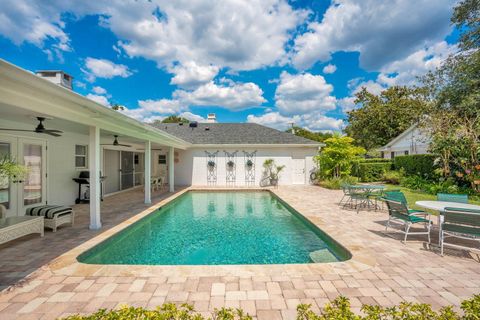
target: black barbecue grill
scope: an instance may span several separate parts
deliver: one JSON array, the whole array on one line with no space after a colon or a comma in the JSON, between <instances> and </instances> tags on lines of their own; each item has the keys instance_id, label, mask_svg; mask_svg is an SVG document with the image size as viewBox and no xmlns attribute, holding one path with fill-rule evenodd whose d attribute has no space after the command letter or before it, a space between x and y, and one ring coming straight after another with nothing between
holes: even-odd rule
<instances>
[{"instance_id":1,"label":"black barbecue grill","mask_svg":"<svg viewBox=\"0 0 480 320\"><path fill-rule=\"evenodd\" d=\"M76 204L83 203L88 203L90 199L89 198L89 171L81 171L78 178L73 178L73 182L74 180L78 185L78 197L75 201ZM106 176L100 176L100 191L101 199L103 202L103 182L106 178ZM86 185L86 189L82 198L82 185Z\"/></svg>"}]
</instances>

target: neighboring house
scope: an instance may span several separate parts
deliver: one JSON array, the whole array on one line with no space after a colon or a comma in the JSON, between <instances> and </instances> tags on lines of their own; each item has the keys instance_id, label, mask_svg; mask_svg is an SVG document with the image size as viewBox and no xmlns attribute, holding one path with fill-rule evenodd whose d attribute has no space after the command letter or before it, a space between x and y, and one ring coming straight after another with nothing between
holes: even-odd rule
<instances>
[{"instance_id":1,"label":"neighboring house","mask_svg":"<svg viewBox=\"0 0 480 320\"><path fill-rule=\"evenodd\" d=\"M106 195L136 188L144 188L145 202L149 204L151 178L161 177L166 183L170 192L174 191L174 186L249 187L258 187L262 185L264 159L273 158L278 165L286 165L278 183L285 185L309 183L310 172L314 170L313 158L322 144L256 124L215 123L215 116L210 114L208 124L163 124L156 127L137 121L74 92L71 88L72 77L60 71L43 70L36 75L0 59L0 128L8 130L0 130L0 156L8 154L29 168L28 175L22 180L0 181L0 203L6 206L8 216L23 215L28 207L43 204L72 205L77 198L79 186L71 179L78 177L82 171L88 171L90 176L90 228L101 228L100 208L101 190ZM43 133L37 117L45 117L44 128L64 131L59 137ZM101 185L101 176L106 176Z\"/></svg>"},{"instance_id":2,"label":"neighboring house","mask_svg":"<svg viewBox=\"0 0 480 320\"><path fill-rule=\"evenodd\" d=\"M382 154L381 158L392 159L397 156L403 155L422 154L427 154L430 141L430 139L423 129L419 128L416 123L410 127L398 136L393 139L388 143L384 146L379 149Z\"/></svg>"}]
</instances>

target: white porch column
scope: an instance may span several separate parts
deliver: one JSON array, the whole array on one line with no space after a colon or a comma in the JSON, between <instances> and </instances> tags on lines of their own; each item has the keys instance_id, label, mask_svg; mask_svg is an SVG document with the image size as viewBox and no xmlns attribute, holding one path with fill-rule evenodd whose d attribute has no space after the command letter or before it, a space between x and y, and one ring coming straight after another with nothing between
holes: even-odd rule
<instances>
[{"instance_id":1,"label":"white porch column","mask_svg":"<svg viewBox=\"0 0 480 320\"><path fill-rule=\"evenodd\" d=\"M145 141L145 150L144 159L145 175L144 180L145 178L144 186L145 190L144 193L145 197L144 201L146 205L151 203L151 142L149 141Z\"/></svg>"},{"instance_id":2,"label":"white porch column","mask_svg":"<svg viewBox=\"0 0 480 320\"><path fill-rule=\"evenodd\" d=\"M93 126L89 128L89 173L90 195L90 224L89 228L95 230L101 228L101 223L100 206L101 200L100 177L100 128Z\"/></svg>"},{"instance_id":3,"label":"white porch column","mask_svg":"<svg viewBox=\"0 0 480 320\"><path fill-rule=\"evenodd\" d=\"M173 147L169 147L168 158L168 163L169 183L169 192L174 192L174 149Z\"/></svg>"}]
</instances>

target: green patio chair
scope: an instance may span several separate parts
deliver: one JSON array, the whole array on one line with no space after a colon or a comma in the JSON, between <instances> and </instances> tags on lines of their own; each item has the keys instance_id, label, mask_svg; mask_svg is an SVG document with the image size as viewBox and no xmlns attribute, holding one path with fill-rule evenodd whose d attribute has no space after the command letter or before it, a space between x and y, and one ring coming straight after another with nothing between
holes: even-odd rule
<instances>
[{"instance_id":1,"label":"green patio chair","mask_svg":"<svg viewBox=\"0 0 480 320\"><path fill-rule=\"evenodd\" d=\"M350 189L349 187L350 185L346 183L342 183L341 186L341 188L343 192L343 196L340 201L339 204L339 205L343 205L342 204L345 198L347 202L350 200Z\"/></svg>"},{"instance_id":2,"label":"green patio chair","mask_svg":"<svg viewBox=\"0 0 480 320\"><path fill-rule=\"evenodd\" d=\"M417 235L422 234L426 234L428 238L428 243L430 243L430 233L431 225L430 216L424 212L421 216L419 213L411 214L408 209L405 203L398 201L385 198L385 202L387 203L389 218L386 225L385 231L387 231L392 221L397 222L404 225L405 229L399 231L405 234L403 242L405 243L409 234L415 234ZM424 224L425 231L415 231L413 232L409 229L415 224Z\"/></svg>"},{"instance_id":3,"label":"green patio chair","mask_svg":"<svg viewBox=\"0 0 480 320\"><path fill-rule=\"evenodd\" d=\"M468 203L468 195L466 194L454 194L438 193L437 196L437 200L440 201L452 202L461 203Z\"/></svg>"},{"instance_id":4,"label":"green patio chair","mask_svg":"<svg viewBox=\"0 0 480 320\"><path fill-rule=\"evenodd\" d=\"M407 200L404 194L404 193L399 190L387 190L389 191L384 191L384 196L383 200L387 199L400 202L404 204L407 206L409 214L423 214L426 212L422 210L412 209L408 208L408 205Z\"/></svg>"},{"instance_id":5,"label":"green patio chair","mask_svg":"<svg viewBox=\"0 0 480 320\"><path fill-rule=\"evenodd\" d=\"M463 239L478 241L480 242L480 210L446 207L443 213L443 221L441 225L440 241L441 253L443 257L444 247L445 245L458 248L480 250L480 248L474 248L457 244L449 243L445 243L445 239L452 237Z\"/></svg>"},{"instance_id":6,"label":"green patio chair","mask_svg":"<svg viewBox=\"0 0 480 320\"><path fill-rule=\"evenodd\" d=\"M343 207L345 208L346 206L350 205L351 208L356 210L357 214L358 214L361 207L366 207L368 203L369 199L368 200L369 193L362 189L353 187L354 186L348 186L348 187L349 200L345 203Z\"/></svg>"}]
</instances>

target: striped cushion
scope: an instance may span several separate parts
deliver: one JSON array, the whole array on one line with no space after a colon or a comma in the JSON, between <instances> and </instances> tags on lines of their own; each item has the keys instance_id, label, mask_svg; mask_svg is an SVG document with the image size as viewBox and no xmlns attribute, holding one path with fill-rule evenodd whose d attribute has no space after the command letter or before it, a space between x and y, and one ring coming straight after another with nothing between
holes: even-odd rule
<instances>
[{"instance_id":1,"label":"striped cushion","mask_svg":"<svg viewBox=\"0 0 480 320\"><path fill-rule=\"evenodd\" d=\"M52 219L63 215L69 214L73 211L71 207L64 206L42 205L44 206L39 206L28 208L26 211L26 215L35 216L43 216L48 219Z\"/></svg>"}]
</instances>

